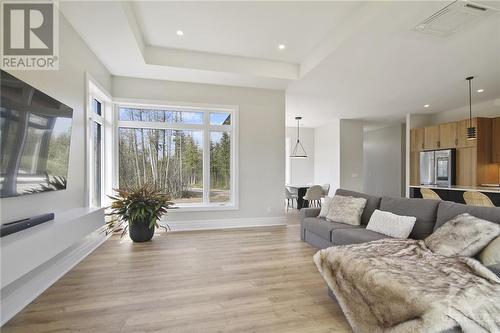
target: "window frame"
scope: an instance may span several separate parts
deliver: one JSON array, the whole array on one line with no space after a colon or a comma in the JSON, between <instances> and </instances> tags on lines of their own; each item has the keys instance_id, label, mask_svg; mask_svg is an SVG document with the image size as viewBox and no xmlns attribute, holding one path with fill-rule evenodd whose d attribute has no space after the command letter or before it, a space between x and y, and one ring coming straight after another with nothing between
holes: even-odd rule
<instances>
[{"instance_id":1,"label":"window frame","mask_svg":"<svg viewBox=\"0 0 500 333\"><path fill-rule=\"evenodd\" d=\"M114 179L112 169L114 158L107 153L111 149L114 138L112 134L114 122L112 108L112 99L109 93L97 83L90 74L86 72L86 92L85 109L86 113L85 122L85 135L86 159L85 163L86 173L86 180L85 184L86 190L85 202L87 207L96 208L106 207L109 202L107 195L112 194L112 189L114 185ZM93 156L94 144L94 123L98 123L101 127L100 158L101 183L100 194L100 206L93 205L94 199L94 160ZM93 103L94 99L101 103L101 116L94 112L93 107Z\"/></svg>"},{"instance_id":2,"label":"window frame","mask_svg":"<svg viewBox=\"0 0 500 333\"><path fill-rule=\"evenodd\" d=\"M239 210L238 169L238 163L239 159L238 150L238 107L230 105L222 105L170 102L127 99L115 99L113 102L113 112L116 120L114 134L114 145L113 149L115 153L116 167L116 183L119 187L118 181L119 177L118 157L119 151L119 128L136 128L166 130L173 130L202 131L203 135L202 145L203 149L203 190L202 203L182 204L177 204L176 212L210 211L227 210ZM230 155L231 153L230 166L230 194L231 200L225 203L217 202L209 203L210 189L210 132L223 132L227 130L230 134L231 140ZM124 107L150 109L164 109L172 111L203 112L203 124L191 124L162 122L140 121L119 120L119 111L120 107ZM229 113L231 116L231 125L210 125L210 113Z\"/></svg>"}]
</instances>

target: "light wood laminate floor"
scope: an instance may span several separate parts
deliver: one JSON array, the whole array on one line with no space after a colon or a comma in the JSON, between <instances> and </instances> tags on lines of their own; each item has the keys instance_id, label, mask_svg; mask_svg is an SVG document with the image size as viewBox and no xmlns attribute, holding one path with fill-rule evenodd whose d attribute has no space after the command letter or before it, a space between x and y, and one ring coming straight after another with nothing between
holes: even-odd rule
<instances>
[{"instance_id":1,"label":"light wood laminate floor","mask_svg":"<svg viewBox=\"0 0 500 333\"><path fill-rule=\"evenodd\" d=\"M3 327L1 333L20 332L233 332L315 332L351 332L339 307L328 297L325 286L311 259L316 250L299 240L299 227L291 216L291 224L287 226L209 231L157 233L151 243L135 244L126 237L113 236Z\"/></svg>"}]
</instances>

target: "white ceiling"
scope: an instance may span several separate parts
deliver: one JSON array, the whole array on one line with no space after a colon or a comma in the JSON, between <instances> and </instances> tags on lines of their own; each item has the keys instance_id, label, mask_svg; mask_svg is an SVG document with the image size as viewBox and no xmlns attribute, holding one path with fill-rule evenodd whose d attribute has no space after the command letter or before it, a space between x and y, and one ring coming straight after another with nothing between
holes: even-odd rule
<instances>
[{"instance_id":1,"label":"white ceiling","mask_svg":"<svg viewBox=\"0 0 500 333\"><path fill-rule=\"evenodd\" d=\"M294 125L293 116L301 114L304 118L304 126L316 127L333 118L360 118L378 121L385 119L403 118L406 113L423 112L423 104L430 104L427 113L455 108L467 104L465 77L470 74L476 75L475 85L485 89L484 93L475 95L474 100L478 101L500 97L500 17L498 13L478 22L447 38L435 37L411 31L414 26L452 1L384 2L201 2L111 2L73 1L60 3L61 12L113 75L287 90L287 124ZM283 52L276 49L281 42L288 47ZM185 32L183 37L176 36L177 29Z\"/></svg>"},{"instance_id":2,"label":"white ceiling","mask_svg":"<svg viewBox=\"0 0 500 333\"><path fill-rule=\"evenodd\" d=\"M292 2L288 3L278 2L170 2L147 1L133 3L133 9L146 43L153 46L182 49L281 61L293 63L300 63L313 47L320 43L327 33L354 9L361 4L354 2ZM286 44L286 50L282 51L278 49L278 44ZM184 36L180 37L176 35L176 30L183 30Z\"/></svg>"}]
</instances>

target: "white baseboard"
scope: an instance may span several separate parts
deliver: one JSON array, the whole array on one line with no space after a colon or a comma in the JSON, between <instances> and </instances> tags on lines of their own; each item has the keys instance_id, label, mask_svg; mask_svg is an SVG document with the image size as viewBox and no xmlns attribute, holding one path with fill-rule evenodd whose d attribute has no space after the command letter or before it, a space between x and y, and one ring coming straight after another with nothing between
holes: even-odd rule
<instances>
[{"instance_id":1,"label":"white baseboard","mask_svg":"<svg viewBox=\"0 0 500 333\"><path fill-rule=\"evenodd\" d=\"M224 229L231 228L242 228L266 226L286 225L287 218L283 216L277 217L269 217L247 218L226 219L208 220L198 220L176 221L171 221L167 220L166 222L170 227L172 231L181 231L204 230Z\"/></svg>"},{"instance_id":2,"label":"white baseboard","mask_svg":"<svg viewBox=\"0 0 500 333\"><path fill-rule=\"evenodd\" d=\"M1 290L0 326L2 326L64 275L98 247L108 238L105 234L100 231L96 231L50 260L18 279L8 285Z\"/></svg>"}]
</instances>

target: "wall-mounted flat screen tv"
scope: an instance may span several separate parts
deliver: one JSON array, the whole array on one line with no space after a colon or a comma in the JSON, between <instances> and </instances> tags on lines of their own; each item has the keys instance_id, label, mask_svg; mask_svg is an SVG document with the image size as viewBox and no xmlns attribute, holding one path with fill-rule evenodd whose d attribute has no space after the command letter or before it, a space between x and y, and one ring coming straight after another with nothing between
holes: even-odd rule
<instances>
[{"instance_id":1,"label":"wall-mounted flat screen tv","mask_svg":"<svg viewBox=\"0 0 500 333\"><path fill-rule=\"evenodd\" d=\"M0 77L1 84L0 125L0 197L10 197L66 189L69 157L72 119L73 110L69 107L8 73L1 70Z\"/></svg>"}]
</instances>

